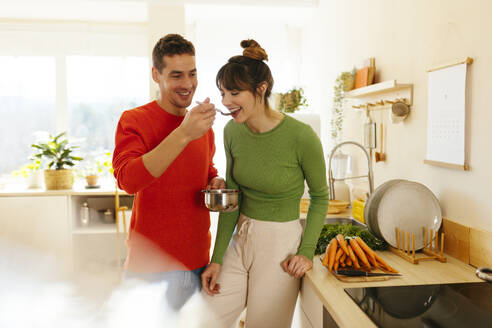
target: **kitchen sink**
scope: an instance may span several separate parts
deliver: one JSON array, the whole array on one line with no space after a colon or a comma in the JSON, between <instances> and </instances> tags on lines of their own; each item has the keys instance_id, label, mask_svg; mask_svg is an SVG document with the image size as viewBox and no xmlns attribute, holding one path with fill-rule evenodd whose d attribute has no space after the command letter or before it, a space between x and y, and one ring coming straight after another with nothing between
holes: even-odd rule
<instances>
[{"instance_id":1,"label":"kitchen sink","mask_svg":"<svg viewBox=\"0 0 492 328\"><path fill-rule=\"evenodd\" d=\"M325 218L325 224L351 224L355 226L363 227L363 228L367 229L367 226L363 223L351 217L338 217L336 218Z\"/></svg>"},{"instance_id":2,"label":"kitchen sink","mask_svg":"<svg viewBox=\"0 0 492 328\"><path fill-rule=\"evenodd\" d=\"M329 218L325 218L325 224L352 224L352 225L361 227L367 230L367 226L363 223L351 217L338 217L332 218L334 217L327 217ZM303 227L305 227L305 218L301 218L300 221Z\"/></svg>"}]
</instances>

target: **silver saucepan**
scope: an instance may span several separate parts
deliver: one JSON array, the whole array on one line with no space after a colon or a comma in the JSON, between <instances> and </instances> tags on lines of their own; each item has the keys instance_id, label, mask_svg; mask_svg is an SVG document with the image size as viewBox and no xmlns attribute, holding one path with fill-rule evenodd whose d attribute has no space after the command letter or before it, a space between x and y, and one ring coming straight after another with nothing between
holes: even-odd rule
<instances>
[{"instance_id":1,"label":"silver saucepan","mask_svg":"<svg viewBox=\"0 0 492 328\"><path fill-rule=\"evenodd\" d=\"M476 270L476 274L479 278L488 282L492 282L492 268L481 267Z\"/></svg>"},{"instance_id":2,"label":"silver saucepan","mask_svg":"<svg viewBox=\"0 0 492 328\"><path fill-rule=\"evenodd\" d=\"M238 207L238 198L240 191L235 189L212 189L208 190L202 190L202 193L204 193L205 203L206 207L211 211L216 212L230 212L235 211Z\"/></svg>"}]
</instances>

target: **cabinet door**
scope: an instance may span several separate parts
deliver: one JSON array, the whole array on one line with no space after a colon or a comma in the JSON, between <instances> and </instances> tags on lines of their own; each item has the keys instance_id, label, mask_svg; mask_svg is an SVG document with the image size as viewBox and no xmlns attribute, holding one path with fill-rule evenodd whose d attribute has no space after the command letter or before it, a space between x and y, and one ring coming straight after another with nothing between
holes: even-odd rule
<instances>
[{"instance_id":1,"label":"cabinet door","mask_svg":"<svg viewBox=\"0 0 492 328\"><path fill-rule=\"evenodd\" d=\"M8 243L9 247L8 255L13 255L14 249L18 249L23 246L36 252L40 252L52 254L56 253L59 256L70 255L71 250L70 243L70 230L68 214L68 196L36 196L34 197L0 197L0 238Z\"/></svg>"},{"instance_id":2,"label":"cabinet door","mask_svg":"<svg viewBox=\"0 0 492 328\"><path fill-rule=\"evenodd\" d=\"M304 312L312 327L319 328L323 327L323 305L308 281L303 280L300 295L300 302L302 311Z\"/></svg>"}]
</instances>

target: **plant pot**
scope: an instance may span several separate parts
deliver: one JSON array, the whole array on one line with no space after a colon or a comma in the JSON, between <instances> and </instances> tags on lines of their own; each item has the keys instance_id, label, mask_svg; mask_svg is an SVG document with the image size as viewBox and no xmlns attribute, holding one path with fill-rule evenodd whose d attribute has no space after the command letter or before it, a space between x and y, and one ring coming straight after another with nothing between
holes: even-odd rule
<instances>
[{"instance_id":1,"label":"plant pot","mask_svg":"<svg viewBox=\"0 0 492 328\"><path fill-rule=\"evenodd\" d=\"M72 189L73 185L73 174L72 170L65 169L61 170L44 170L45 183L46 189L51 190Z\"/></svg>"},{"instance_id":2,"label":"plant pot","mask_svg":"<svg viewBox=\"0 0 492 328\"><path fill-rule=\"evenodd\" d=\"M343 88L344 92L347 92L353 90L355 85L355 80L353 76L351 74L350 76L344 77L343 80Z\"/></svg>"},{"instance_id":3,"label":"plant pot","mask_svg":"<svg viewBox=\"0 0 492 328\"><path fill-rule=\"evenodd\" d=\"M86 181L88 186L93 187L97 185L98 179L98 175L89 175L85 176Z\"/></svg>"},{"instance_id":4,"label":"plant pot","mask_svg":"<svg viewBox=\"0 0 492 328\"><path fill-rule=\"evenodd\" d=\"M44 176L43 171L39 170L35 170L30 172L27 178L27 185L28 189L37 189L42 188L43 184L43 180Z\"/></svg>"}]
</instances>

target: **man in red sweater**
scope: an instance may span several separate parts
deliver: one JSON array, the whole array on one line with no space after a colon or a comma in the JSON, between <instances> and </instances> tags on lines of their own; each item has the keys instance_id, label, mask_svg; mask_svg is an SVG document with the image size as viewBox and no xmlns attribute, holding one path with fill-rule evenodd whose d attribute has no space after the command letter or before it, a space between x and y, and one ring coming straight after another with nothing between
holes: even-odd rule
<instances>
[{"instance_id":1,"label":"man in red sweater","mask_svg":"<svg viewBox=\"0 0 492 328\"><path fill-rule=\"evenodd\" d=\"M218 177L212 160L215 152L214 134L211 128L215 118L214 105L209 103L208 98L200 105L188 110L197 86L197 72L195 62L195 50L193 44L178 34L168 34L159 40L153 50L152 78L160 88L160 99L124 112L117 126L113 159L114 174L121 189L135 195L129 235L127 242L128 253L125 265L125 278L134 277L153 282L167 281L167 300L174 309L179 309L193 293L201 288L199 276L208 263L211 238L209 230L210 224L209 210L204 206L200 190L207 188L225 188L224 180Z\"/></svg>"}]
</instances>

